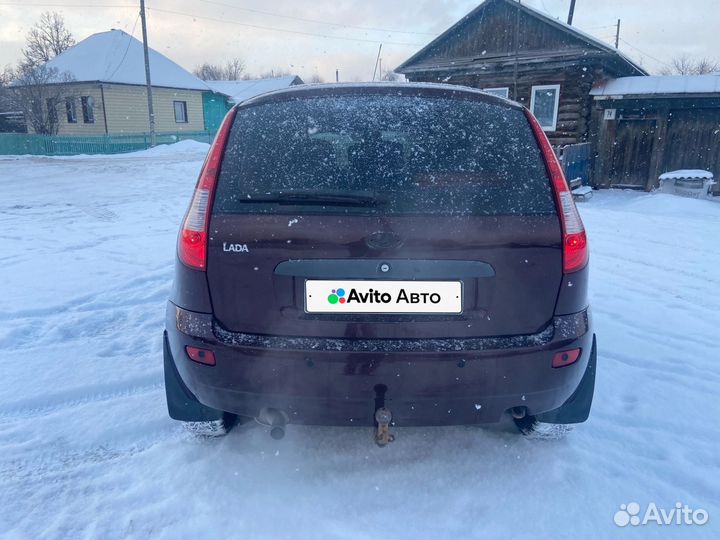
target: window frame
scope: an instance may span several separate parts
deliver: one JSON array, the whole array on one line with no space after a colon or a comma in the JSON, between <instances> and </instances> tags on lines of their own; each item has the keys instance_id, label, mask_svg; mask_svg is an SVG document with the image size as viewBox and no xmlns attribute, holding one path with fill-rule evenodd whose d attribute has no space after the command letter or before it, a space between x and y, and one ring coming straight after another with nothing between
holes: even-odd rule
<instances>
[{"instance_id":1,"label":"window frame","mask_svg":"<svg viewBox=\"0 0 720 540\"><path fill-rule=\"evenodd\" d=\"M83 123L90 124L95 123L94 106L94 97L87 95L89 96L81 96L81 106L83 117Z\"/></svg>"},{"instance_id":2,"label":"window frame","mask_svg":"<svg viewBox=\"0 0 720 540\"><path fill-rule=\"evenodd\" d=\"M531 97L530 110L537 119L534 108L535 104L535 96L537 91L548 90L556 90L554 104L552 125L540 125L544 132L545 131L551 132L556 131L558 114L559 110L560 84L553 84L549 85L533 85L531 88Z\"/></svg>"},{"instance_id":3,"label":"window frame","mask_svg":"<svg viewBox=\"0 0 720 540\"><path fill-rule=\"evenodd\" d=\"M78 124L76 105L76 97L65 97L66 114L67 124Z\"/></svg>"},{"instance_id":4,"label":"window frame","mask_svg":"<svg viewBox=\"0 0 720 540\"><path fill-rule=\"evenodd\" d=\"M187 107L187 101L179 100L173 100L173 107L174 113L175 123L181 124L185 124L189 123ZM181 104L184 119L178 121L178 111L177 106Z\"/></svg>"},{"instance_id":5,"label":"window frame","mask_svg":"<svg viewBox=\"0 0 720 540\"><path fill-rule=\"evenodd\" d=\"M507 99L509 99L509 87L490 87L486 88L482 88L482 91L487 92L493 95ZM495 91L502 91L500 90L504 91L504 95L500 96L499 94L495 93Z\"/></svg>"}]
</instances>

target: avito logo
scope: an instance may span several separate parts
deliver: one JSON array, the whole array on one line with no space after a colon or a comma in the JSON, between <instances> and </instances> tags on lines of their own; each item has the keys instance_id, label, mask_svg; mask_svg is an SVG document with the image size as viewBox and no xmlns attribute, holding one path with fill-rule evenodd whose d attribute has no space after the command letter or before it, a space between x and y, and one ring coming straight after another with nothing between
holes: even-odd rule
<instances>
[{"instance_id":1,"label":"avito logo","mask_svg":"<svg viewBox=\"0 0 720 540\"><path fill-rule=\"evenodd\" d=\"M371 314L384 313L462 313L462 282L458 281L382 280L334 280L305 280L305 308L307 313L342 313L346 314L361 313Z\"/></svg>"},{"instance_id":2,"label":"avito logo","mask_svg":"<svg viewBox=\"0 0 720 540\"><path fill-rule=\"evenodd\" d=\"M381 292L371 288L366 292L358 292L354 287L345 298L346 292L343 288L331 289L328 299L329 304L359 303L363 303L387 304L393 302L393 296L387 292ZM400 289L394 303L410 303L415 304L422 303L424 304L429 303L436 304L441 301L441 297L438 293L420 292L415 292L407 293L404 289Z\"/></svg>"},{"instance_id":3,"label":"avito logo","mask_svg":"<svg viewBox=\"0 0 720 540\"><path fill-rule=\"evenodd\" d=\"M328 297L328 302L331 304L337 304L338 302L343 305L346 301L345 297L345 291L342 287L337 289L332 289L331 293Z\"/></svg>"}]
</instances>

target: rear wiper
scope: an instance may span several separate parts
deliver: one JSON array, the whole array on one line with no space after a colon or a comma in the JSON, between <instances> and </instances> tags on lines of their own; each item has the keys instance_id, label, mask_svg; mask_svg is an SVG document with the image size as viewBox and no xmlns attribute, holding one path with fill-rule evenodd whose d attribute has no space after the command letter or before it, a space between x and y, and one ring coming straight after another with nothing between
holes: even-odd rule
<instances>
[{"instance_id":1,"label":"rear wiper","mask_svg":"<svg viewBox=\"0 0 720 540\"><path fill-rule=\"evenodd\" d=\"M286 192L278 192L249 195L245 198L239 200L239 202L252 203L302 204L311 205L316 205L328 204L338 206L373 206L385 203L385 199L378 196L378 194L368 191L290 191Z\"/></svg>"}]
</instances>

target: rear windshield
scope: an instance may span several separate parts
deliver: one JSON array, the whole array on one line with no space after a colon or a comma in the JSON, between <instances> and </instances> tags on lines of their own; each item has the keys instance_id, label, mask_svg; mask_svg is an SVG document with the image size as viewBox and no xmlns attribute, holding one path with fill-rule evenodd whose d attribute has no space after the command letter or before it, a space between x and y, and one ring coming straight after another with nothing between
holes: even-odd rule
<instances>
[{"instance_id":1,"label":"rear windshield","mask_svg":"<svg viewBox=\"0 0 720 540\"><path fill-rule=\"evenodd\" d=\"M214 207L214 213L345 213L490 215L505 214L547 214L555 211L551 188L537 143L522 111L476 100L441 97L412 97L392 95L352 95L306 98L240 108L231 132L221 169Z\"/></svg>"}]
</instances>

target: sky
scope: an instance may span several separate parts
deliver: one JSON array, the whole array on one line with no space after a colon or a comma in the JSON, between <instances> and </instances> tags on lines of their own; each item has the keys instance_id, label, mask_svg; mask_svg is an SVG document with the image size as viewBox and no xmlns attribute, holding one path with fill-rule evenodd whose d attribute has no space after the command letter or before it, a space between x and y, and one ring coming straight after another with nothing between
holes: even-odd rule
<instances>
[{"instance_id":1,"label":"sky","mask_svg":"<svg viewBox=\"0 0 720 540\"><path fill-rule=\"evenodd\" d=\"M243 59L249 73L257 75L271 70L292 72L306 79L316 73L325 80L334 80L336 68L342 81L371 81L380 44L383 68L394 68L479 4L481 0L147 0L149 45L189 70L204 62L222 63L234 57ZM657 73L676 56L707 57L720 61L717 33L720 26L720 0L577 0L574 25L608 43L614 42L616 20L621 18L620 49L652 73ZM78 41L94 33L119 28L141 39L137 0L0 0L0 67L17 62L26 34L44 10L62 13L68 27ZM522 0L528 4L562 20L566 20L570 0Z\"/></svg>"}]
</instances>

